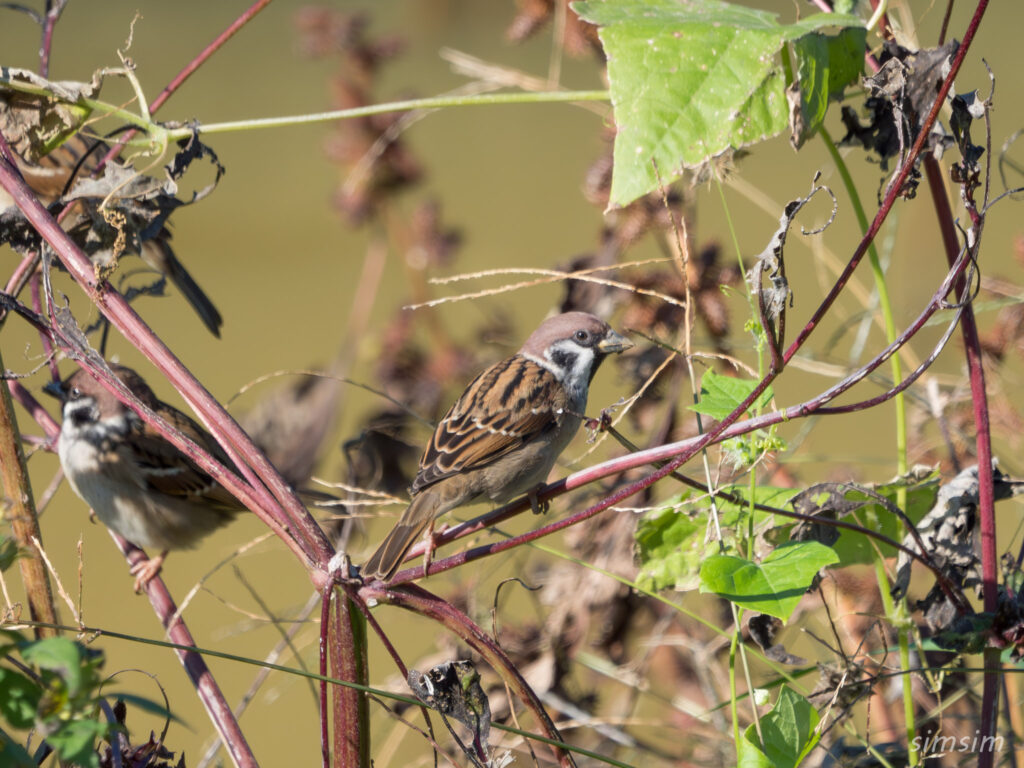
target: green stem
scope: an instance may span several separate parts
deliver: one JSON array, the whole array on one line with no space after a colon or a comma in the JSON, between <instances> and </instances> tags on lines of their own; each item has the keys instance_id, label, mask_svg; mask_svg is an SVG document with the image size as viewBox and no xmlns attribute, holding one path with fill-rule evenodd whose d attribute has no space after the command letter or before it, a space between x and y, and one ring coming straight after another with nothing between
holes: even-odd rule
<instances>
[{"instance_id":1,"label":"green stem","mask_svg":"<svg viewBox=\"0 0 1024 768\"><path fill-rule=\"evenodd\" d=\"M872 243L868 249L868 257L879 299L879 305L883 318L887 343L892 343L896 337L896 328L884 272L881 266L876 246ZM862 232L867 232L869 223L848 168L826 129L822 126L818 131L835 163L849 197ZM901 391L893 398L896 410L896 431L897 467L900 475L906 474L907 468L907 432L905 398ZM893 355L890 359L890 364L894 386L902 382L901 363L898 355ZM900 488L897 503L903 510L906 506L906 489Z\"/></svg>"},{"instance_id":2,"label":"green stem","mask_svg":"<svg viewBox=\"0 0 1024 768\"><path fill-rule=\"evenodd\" d=\"M892 343L896 337L896 329L885 276L874 243L868 247L868 257L878 295L879 305L883 318L887 343ZM867 232L869 223L849 170L827 130L822 126L819 133L836 166L851 202L862 232ZM897 621L896 609L889 594L889 583L881 556L876 553L875 566L879 588L887 617L897 627L901 669L908 670L910 663L907 631ZM893 398L896 411L897 472L901 477L908 472L907 449L907 425L904 393L900 392ZM911 767L918 762L918 750L914 747L916 733L911 679L909 675L901 677L909 760ZM898 355L891 355L890 366L894 387L902 381L901 363ZM907 490L902 485L897 492L896 504L904 511L907 506ZM906 615L901 605L900 615Z\"/></svg>"},{"instance_id":3,"label":"green stem","mask_svg":"<svg viewBox=\"0 0 1024 768\"><path fill-rule=\"evenodd\" d=\"M438 96L376 104L355 108L308 114L194 125L167 130L155 122L117 106L98 100L82 97L72 103L103 115L117 117L146 132L160 134L167 140L187 139L195 131L202 133L218 133L328 122L386 113L452 107L531 103L557 103L610 100L610 93L606 90L584 91L508 92L487 94ZM60 100L58 96L49 89L0 75L0 83L15 91Z\"/></svg>"},{"instance_id":4,"label":"green stem","mask_svg":"<svg viewBox=\"0 0 1024 768\"><path fill-rule=\"evenodd\" d=\"M902 689L908 753L907 765L913 767L919 764L919 751L917 746L915 714L912 690L912 683L909 645L908 638L910 630L906 626L906 613L903 602L899 605L899 612L891 597L890 586L883 559L877 551L874 562L880 596L887 617L897 632L900 670L908 673L900 676Z\"/></svg>"},{"instance_id":5,"label":"green stem","mask_svg":"<svg viewBox=\"0 0 1024 768\"><path fill-rule=\"evenodd\" d=\"M729 653L729 674L730 696L730 713L733 726L735 749L738 757L741 743L740 740L741 737L739 725L738 710L738 700L736 684L736 654L740 631L737 623L731 639Z\"/></svg>"},{"instance_id":6,"label":"green stem","mask_svg":"<svg viewBox=\"0 0 1024 768\"><path fill-rule=\"evenodd\" d=\"M556 103L609 100L609 91L559 91L533 93L515 92L461 96L449 96L431 97L364 106L356 108L309 114L216 123L195 126L200 133L215 133L327 122L393 112L433 109L448 107L530 103ZM191 128L168 130L169 139L187 138L192 132Z\"/></svg>"}]
</instances>

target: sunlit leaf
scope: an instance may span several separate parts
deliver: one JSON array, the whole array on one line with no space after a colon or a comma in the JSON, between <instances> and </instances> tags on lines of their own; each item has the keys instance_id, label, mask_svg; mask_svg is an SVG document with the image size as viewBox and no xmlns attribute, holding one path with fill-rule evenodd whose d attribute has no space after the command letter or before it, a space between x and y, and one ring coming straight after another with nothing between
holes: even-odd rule
<instances>
[{"instance_id":1,"label":"sunlit leaf","mask_svg":"<svg viewBox=\"0 0 1024 768\"><path fill-rule=\"evenodd\" d=\"M815 14L790 25L779 25L774 14L714 0L691 0L683 4L674 0L594 0L572 4L582 19L601 26L599 34L608 59L608 73L617 129L610 205L619 207L672 181L687 168L695 168L726 152L769 138L785 130L788 122L786 86L778 56L784 44L827 27L864 26L859 17L836 14Z\"/></svg>"},{"instance_id":2,"label":"sunlit leaf","mask_svg":"<svg viewBox=\"0 0 1024 768\"><path fill-rule=\"evenodd\" d=\"M735 410L753 391L759 382L749 379L744 379L717 374L709 369L702 375L700 402L688 407L696 412L710 416L718 420L722 420ZM758 409L766 407L773 396L773 390L769 387L752 402L751 408Z\"/></svg>"},{"instance_id":3,"label":"sunlit leaf","mask_svg":"<svg viewBox=\"0 0 1024 768\"><path fill-rule=\"evenodd\" d=\"M832 549L814 541L788 543L776 548L760 563L729 555L713 555L705 560L700 571L702 591L712 592L741 606L787 620L812 582L813 578L822 567L838 562L838 557Z\"/></svg>"}]
</instances>

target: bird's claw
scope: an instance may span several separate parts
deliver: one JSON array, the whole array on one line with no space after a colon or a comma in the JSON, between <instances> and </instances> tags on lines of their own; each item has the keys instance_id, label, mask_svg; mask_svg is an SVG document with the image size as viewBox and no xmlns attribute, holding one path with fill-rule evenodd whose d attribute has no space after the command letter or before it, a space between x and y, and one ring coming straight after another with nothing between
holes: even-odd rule
<instances>
[{"instance_id":1,"label":"bird's claw","mask_svg":"<svg viewBox=\"0 0 1024 768\"><path fill-rule=\"evenodd\" d=\"M534 515L545 514L549 511L550 503L547 499L541 501L538 497L538 492L544 486L542 485L528 492L528 498Z\"/></svg>"},{"instance_id":2,"label":"bird's claw","mask_svg":"<svg viewBox=\"0 0 1024 768\"><path fill-rule=\"evenodd\" d=\"M148 585L160 572L167 553L164 552L156 557L151 558L138 562L130 568L130 573L136 577L134 583L134 590L136 594L141 593Z\"/></svg>"}]
</instances>

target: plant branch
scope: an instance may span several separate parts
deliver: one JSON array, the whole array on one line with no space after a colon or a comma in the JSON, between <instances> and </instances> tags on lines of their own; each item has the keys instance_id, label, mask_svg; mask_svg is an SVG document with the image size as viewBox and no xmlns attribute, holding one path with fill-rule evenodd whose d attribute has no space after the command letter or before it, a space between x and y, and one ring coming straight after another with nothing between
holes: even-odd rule
<instances>
[{"instance_id":1,"label":"plant branch","mask_svg":"<svg viewBox=\"0 0 1024 768\"><path fill-rule=\"evenodd\" d=\"M399 587L385 587L377 582L378 588L363 588L363 594L374 598L383 603L389 603L434 620L446 627L476 651L492 667L532 713L547 736L554 741L563 742L562 737L537 696L516 667L497 643L467 616L449 603L416 585L407 584ZM572 755L562 747L553 746L556 759L563 768L575 765Z\"/></svg>"},{"instance_id":2,"label":"plant branch","mask_svg":"<svg viewBox=\"0 0 1024 768\"><path fill-rule=\"evenodd\" d=\"M146 592L152 606L168 636L176 645L175 651L211 720L216 728L234 763L239 768L258 768L258 762L252 752L231 709L201 654L196 650L194 641L182 618L177 615L177 607L162 580L158 577L151 580L146 587ZM130 565L134 565L145 560L145 553L111 530L110 534Z\"/></svg>"},{"instance_id":3,"label":"plant branch","mask_svg":"<svg viewBox=\"0 0 1024 768\"><path fill-rule=\"evenodd\" d=\"M14 539L23 554L18 560L21 575L25 588L29 606L29 613L34 621L56 623L57 615L51 586L46 569L35 543L42 541L33 497L16 417L10 392L7 387L0 387L0 484L5 502L4 518L9 522ZM56 631L37 626L34 630L37 639L54 635ZM0 371L3 371L3 360L0 354Z\"/></svg>"}]
</instances>

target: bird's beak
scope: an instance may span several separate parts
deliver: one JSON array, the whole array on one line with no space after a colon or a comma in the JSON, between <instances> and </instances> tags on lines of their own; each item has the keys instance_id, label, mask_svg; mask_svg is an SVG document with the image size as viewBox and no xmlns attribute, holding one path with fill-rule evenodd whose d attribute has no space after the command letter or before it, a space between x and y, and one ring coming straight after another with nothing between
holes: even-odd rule
<instances>
[{"instance_id":1,"label":"bird's beak","mask_svg":"<svg viewBox=\"0 0 1024 768\"><path fill-rule=\"evenodd\" d=\"M605 336L597 345L598 350L603 354L620 353L634 346L633 342L613 330L609 330Z\"/></svg>"},{"instance_id":2,"label":"bird's beak","mask_svg":"<svg viewBox=\"0 0 1024 768\"><path fill-rule=\"evenodd\" d=\"M63 382L62 382L52 380L42 388L42 391L49 395L50 395L63 402L67 399L67 393Z\"/></svg>"}]
</instances>

